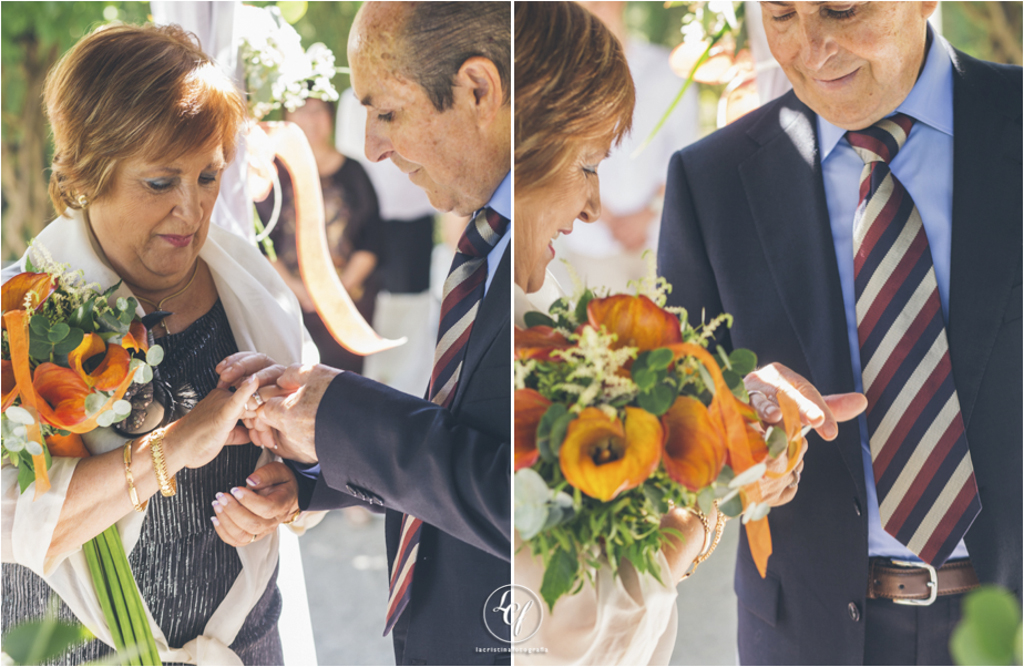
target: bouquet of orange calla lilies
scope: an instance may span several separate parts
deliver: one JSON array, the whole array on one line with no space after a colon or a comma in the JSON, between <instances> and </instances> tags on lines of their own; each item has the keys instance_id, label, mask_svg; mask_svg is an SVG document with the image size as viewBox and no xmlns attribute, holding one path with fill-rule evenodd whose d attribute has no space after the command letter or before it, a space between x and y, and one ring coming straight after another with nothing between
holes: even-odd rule
<instances>
[{"instance_id":1,"label":"bouquet of orange calla lilies","mask_svg":"<svg viewBox=\"0 0 1024 667\"><path fill-rule=\"evenodd\" d=\"M515 331L515 524L520 536L543 562L545 571L540 593L551 608L560 596L577 592L598 567L611 566L616 572L624 558L638 570L660 578L656 556L674 530L660 527L661 517L673 507L699 507L707 514L715 501L726 515L743 517L755 562L763 577L772 546L759 481L768 473L765 459L788 452L790 469L796 465L803 437L796 404L779 394L785 427L764 429L749 402L742 378L756 367L756 356L748 350L706 349L717 327L732 323L727 314L694 328L688 324L685 310L664 307L670 285L653 277L639 281L636 295L601 295L577 285L576 296L555 301L548 313L529 312L524 319L528 328Z\"/></svg>"},{"instance_id":2,"label":"bouquet of orange calla lilies","mask_svg":"<svg viewBox=\"0 0 1024 667\"><path fill-rule=\"evenodd\" d=\"M162 347L150 344L148 331L136 315L137 300L113 297L120 284L104 290L97 284L86 284L83 275L53 261L45 250L35 244L26 258L26 270L2 285L2 415L2 446L0 452L3 466L16 466L21 493L33 486L35 499L50 490L49 468L53 457L89 457L80 435L120 422L132 414L132 404L122 398L132 383L148 384L153 379L153 368L163 359ZM116 524L83 546L96 591L118 650L133 664L160 664L155 643ZM42 267L32 266L33 254Z\"/></svg>"}]
</instances>

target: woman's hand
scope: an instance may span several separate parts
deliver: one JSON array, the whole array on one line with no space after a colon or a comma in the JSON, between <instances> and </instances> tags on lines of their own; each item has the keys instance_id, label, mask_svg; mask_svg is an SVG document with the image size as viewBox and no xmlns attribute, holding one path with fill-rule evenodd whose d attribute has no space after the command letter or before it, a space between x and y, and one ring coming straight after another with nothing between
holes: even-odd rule
<instances>
[{"instance_id":1,"label":"woman's hand","mask_svg":"<svg viewBox=\"0 0 1024 667\"><path fill-rule=\"evenodd\" d=\"M698 556L704 551L705 545L712 542L714 536L707 534L702 523L696 514L688 509L674 508L662 517L661 527L675 529L683 535L684 540L680 541L678 537L670 535L667 542L663 548L663 552L669 564L673 582L679 582ZM707 516L708 524L714 532L718 517L717 507L713 507L711 514Z\"/></svg>"},{"instance_id":2,"label":"woman's hand","mask_svg":"<svg viewBox=\"0 0 1024 667\"><path fill-rule=\"evenodd\" d=\"M215 388L186 415L170 427L165 438L165 455L173 474L182 467L199 468L213 460L225 445L244 444L250 442L248 431L237 423L245 410L245 404L258 387L257 379L249 376L233 394L226 389Z\"/></svg>"},{"instance_id":3,"label":"woman's hand","mask_svg":"<svg viewBox=\"0 0 1024 667\"><path fill-rule=\"evenodd\" d=\"M228 545L241 546L251 543L275 531L277 526L294 518L298 511L298 486L294 474L288 466L279 462L272 462L256 470L247 480L247 488L235 487L228 493L219 493L213 504L216 514L212 519L216 532Z\"/></svg>"},{"instance_id":4,"label":"woman's hand","mask_svg":"<svg viewBox=\"0 0 1024 667\"><path fill-rule=\"evenodd\" d=\"M217 388L224 389L237 386L248 377L254 375L258 381L258 388L276 384L278 378L285 371L285 367L277 363L265 354L249 351L232 354L221 361L214 369L220 377Z\"/></svg>"}]
</instances>

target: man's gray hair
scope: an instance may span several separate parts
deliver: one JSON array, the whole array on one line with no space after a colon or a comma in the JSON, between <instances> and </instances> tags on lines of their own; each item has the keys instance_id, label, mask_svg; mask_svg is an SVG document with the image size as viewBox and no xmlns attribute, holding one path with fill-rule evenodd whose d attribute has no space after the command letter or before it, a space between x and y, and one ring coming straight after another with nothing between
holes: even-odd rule
<instances>
[{"instance_id":1,"label":"man's gray hair","mask_svg":"<svg viewBox=\"0 0 1024 667\"><path fill-rule=\"evenodd\" d=\"M490 60L498 70L504 103L510 101L511 21L511 2L416 2L406 18L402 42L404 50L401 69L424 89L438 112L453 106L454 98L453 87L456 74L467 59L478 56Z\"/></svg>"}]
</instances>

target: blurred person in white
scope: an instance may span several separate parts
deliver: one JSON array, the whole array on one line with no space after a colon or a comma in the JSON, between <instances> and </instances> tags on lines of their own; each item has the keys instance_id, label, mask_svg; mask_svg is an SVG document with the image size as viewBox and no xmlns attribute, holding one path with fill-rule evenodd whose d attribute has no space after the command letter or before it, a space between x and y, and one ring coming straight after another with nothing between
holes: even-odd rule
<instances>
[{"instance_id":1,"label":"blurred person in white","mask_svg":"<svg viewBox=\"0 0 1024 667\"><path fill-rule=\"evenodd\" d=\"M335 145L337 150L357 160L367 173L378 197L384 247L378 271L382 289L377 295L372 324L376 331L386 338L408 338L405 345L366 357L363 368L363 375L410 394L420 395L424 377L429 376L440 309L440 290L454 252L439 246L434 253L434 217L436 213L424 191L413 183L389 160L371 162L365 158L364 144L366 120L366 111L349 88L340 95L335 128ZM437 290L431 290L431 263L442 265Z\"/></svg>"},{"instance_id":2,"label":"blurred person in white","mask_svg":"<svg viewBox=\"0 0 1024 667\"><path fill-rule=\"evenodd\" d=\"M683 82L669 67L669 49L645 41L627 33L625 18L627 2L580 2L601 20L624 46L636 90L636 103L632 130L600 165L602 213L596 224L575 225L573 235L558 236L554 244L558 257L567 259L588 286L608 286L613 292L626 290L628 282L647 275L647 265L642 257L643 251L657 248L660 214L668 165L672 153L696 140L699 135L697 93L692 86L659 132L658 138L633 158L672 102ZM563 286L570 287L567 270L562 262L554 262L549 268Z\"/></svg>"}]
</instances>

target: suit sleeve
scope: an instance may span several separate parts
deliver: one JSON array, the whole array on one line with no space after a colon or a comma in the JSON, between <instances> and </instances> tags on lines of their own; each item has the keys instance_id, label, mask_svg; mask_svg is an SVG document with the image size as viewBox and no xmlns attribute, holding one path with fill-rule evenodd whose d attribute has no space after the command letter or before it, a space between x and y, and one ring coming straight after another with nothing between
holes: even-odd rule
<instances>
[{"instance_id":1,"label":"suit sleeve","mask_svg":"<svg viewBox=\"0 0 1024 667\"><path fill-rule=\"evenodd\" d=\"M692 189L685 169L684 150L673 155L669 166L658 248L658 275L666 278L673 287L666 305L686 308L689 323L695 326L720 314L724 310L699 219ZM717 329L716 342L731 350L728 330L724 326Z\"/></svg>"},{"instance_id":2,"label":"suit sleeve","mask_svg":"<svg viewBox=\"0 0 1024 667\"><path fill-rule=\"evenodd\" d=\"M316 420L316 447L323 482L332 490L344 492L377 505L410 514L467 543L507 561L510 556L511 532L511 448L506 439L458 423L449 410L352 373L342 373L330 384L321 401Z\"/></svg>"}]
</instances>

